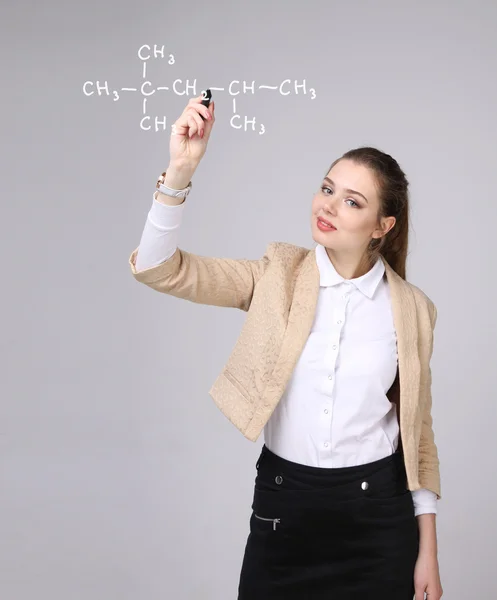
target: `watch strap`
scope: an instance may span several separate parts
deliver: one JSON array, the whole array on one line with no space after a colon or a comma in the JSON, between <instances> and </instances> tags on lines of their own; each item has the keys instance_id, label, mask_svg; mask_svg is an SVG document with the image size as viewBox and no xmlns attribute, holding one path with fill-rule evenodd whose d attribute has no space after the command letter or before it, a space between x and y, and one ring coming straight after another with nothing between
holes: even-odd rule
<instances>
[{"instance_id":1,"label":"watch strap","mask_svg":"<svg viewBox=\"0 0 497 600\"><path fill-rule=\"evenodd\" d=\"M156 185L156 189L162 193L174 197L186 197L189 193L192 187L192 182L190 181L186 187L180 190L177 190L169 187L164 184L166 173L167 172L163 172L157 181Z\"/></svg>"}]
</instances>

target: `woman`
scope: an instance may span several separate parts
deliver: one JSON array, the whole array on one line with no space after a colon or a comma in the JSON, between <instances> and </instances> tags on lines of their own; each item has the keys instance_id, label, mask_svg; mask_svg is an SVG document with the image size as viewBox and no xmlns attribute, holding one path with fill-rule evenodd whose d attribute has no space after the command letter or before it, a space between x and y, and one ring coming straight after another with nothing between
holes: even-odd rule
<instances>
[{"instance_id":1,"label":"woman","mask_svg":"<svg viewBox=\"0 0 497 600\"><path fill-rule=\"evenodd\" d=\"M373 148L352 149L331 165L312 201L311 222L315 251L279 242L270 243L262 259L254 260L205 257L186 252L176 245L186 195L191 190L191 178L205 152L215 119L214 101L206 109L200 98L191 99L174 126L170 144L170 166L159 181L139 247L132 252L129 262L134 278L156 290L198 303L234 307L247 311L247 318L230 358L209 392L220 410L249 440L256 441L263 429L265 441L258 461L250 526L239 583L238 600L355 599L407 600L411 598L437 600L442 596L438 565L435 519L437 500L441 498L438 453L431 424L431 362L436 306L420 289L404 280L408 240L408 181L394 158Z\"/></svg>"}]
</instances>

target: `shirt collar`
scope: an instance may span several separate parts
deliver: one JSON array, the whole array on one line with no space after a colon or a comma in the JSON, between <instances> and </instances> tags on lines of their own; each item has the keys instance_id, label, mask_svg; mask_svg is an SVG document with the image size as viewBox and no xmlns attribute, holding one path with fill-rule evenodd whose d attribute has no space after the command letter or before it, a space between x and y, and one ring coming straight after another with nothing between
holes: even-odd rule
<instances>
[{"instance_id":1,"label":"shirt collar","mask_svg":"<svg viewBox=\"0 0 497 600\"><path fill-rule=\"evenodd\" d=\"M372 298L385 272L385 266L380 256L372 268L362 276L348 280L339 275L329 257L324 246L318 243L315 250L316 254L316 260L320 275L320 286L324 287L337 285L343 282L349 282L355 285L367 297Z\"/></svg>"}]
</instances>

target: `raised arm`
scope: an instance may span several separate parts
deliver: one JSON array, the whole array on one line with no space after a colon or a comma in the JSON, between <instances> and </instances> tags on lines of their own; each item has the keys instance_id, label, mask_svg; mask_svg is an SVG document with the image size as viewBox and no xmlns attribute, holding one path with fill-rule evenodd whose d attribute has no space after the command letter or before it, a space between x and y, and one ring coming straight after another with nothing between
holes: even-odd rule
<instances>
[{"instance_id":1,"label":"raised arm","mask_svg":"<svg viewBox=\"0 0 497 600\"><path fill-rule=\"evenodd\" d=\"M253 260L209 257L197 255L183 250L178 247L170 258L158 265L140 271L136 271L135 260L138 248L132 252L129 261L132 273L136 280L148 286L157 291L168 294L197 303L219 306L238 308L245 311L249 309L255 286L259 280L263 276L276 252L278 242L270 242L262 258Z\"/></svg>"}]
</instances>

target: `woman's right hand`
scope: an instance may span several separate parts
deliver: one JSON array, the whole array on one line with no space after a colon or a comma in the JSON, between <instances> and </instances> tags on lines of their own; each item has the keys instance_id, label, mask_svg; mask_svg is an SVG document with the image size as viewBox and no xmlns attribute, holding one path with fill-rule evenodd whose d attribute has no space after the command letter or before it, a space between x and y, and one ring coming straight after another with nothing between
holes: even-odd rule
<instances>
[{"instance_id":1,"label":"woman's right hand","mask_svg":"<svg viewBox=\"0 0 497 600\"><path fill-rule=\"evenodd\" d=\"M205 153L215 119L214 106L214 102L212 99L208 108L202 105L203 95L190 99L187 105L180 116L173 125L170 141L170 162L176 164L186 165L192 169L196 168ZM204 115L205 122L200 115Z\"/></svg>"}]
</instances>

